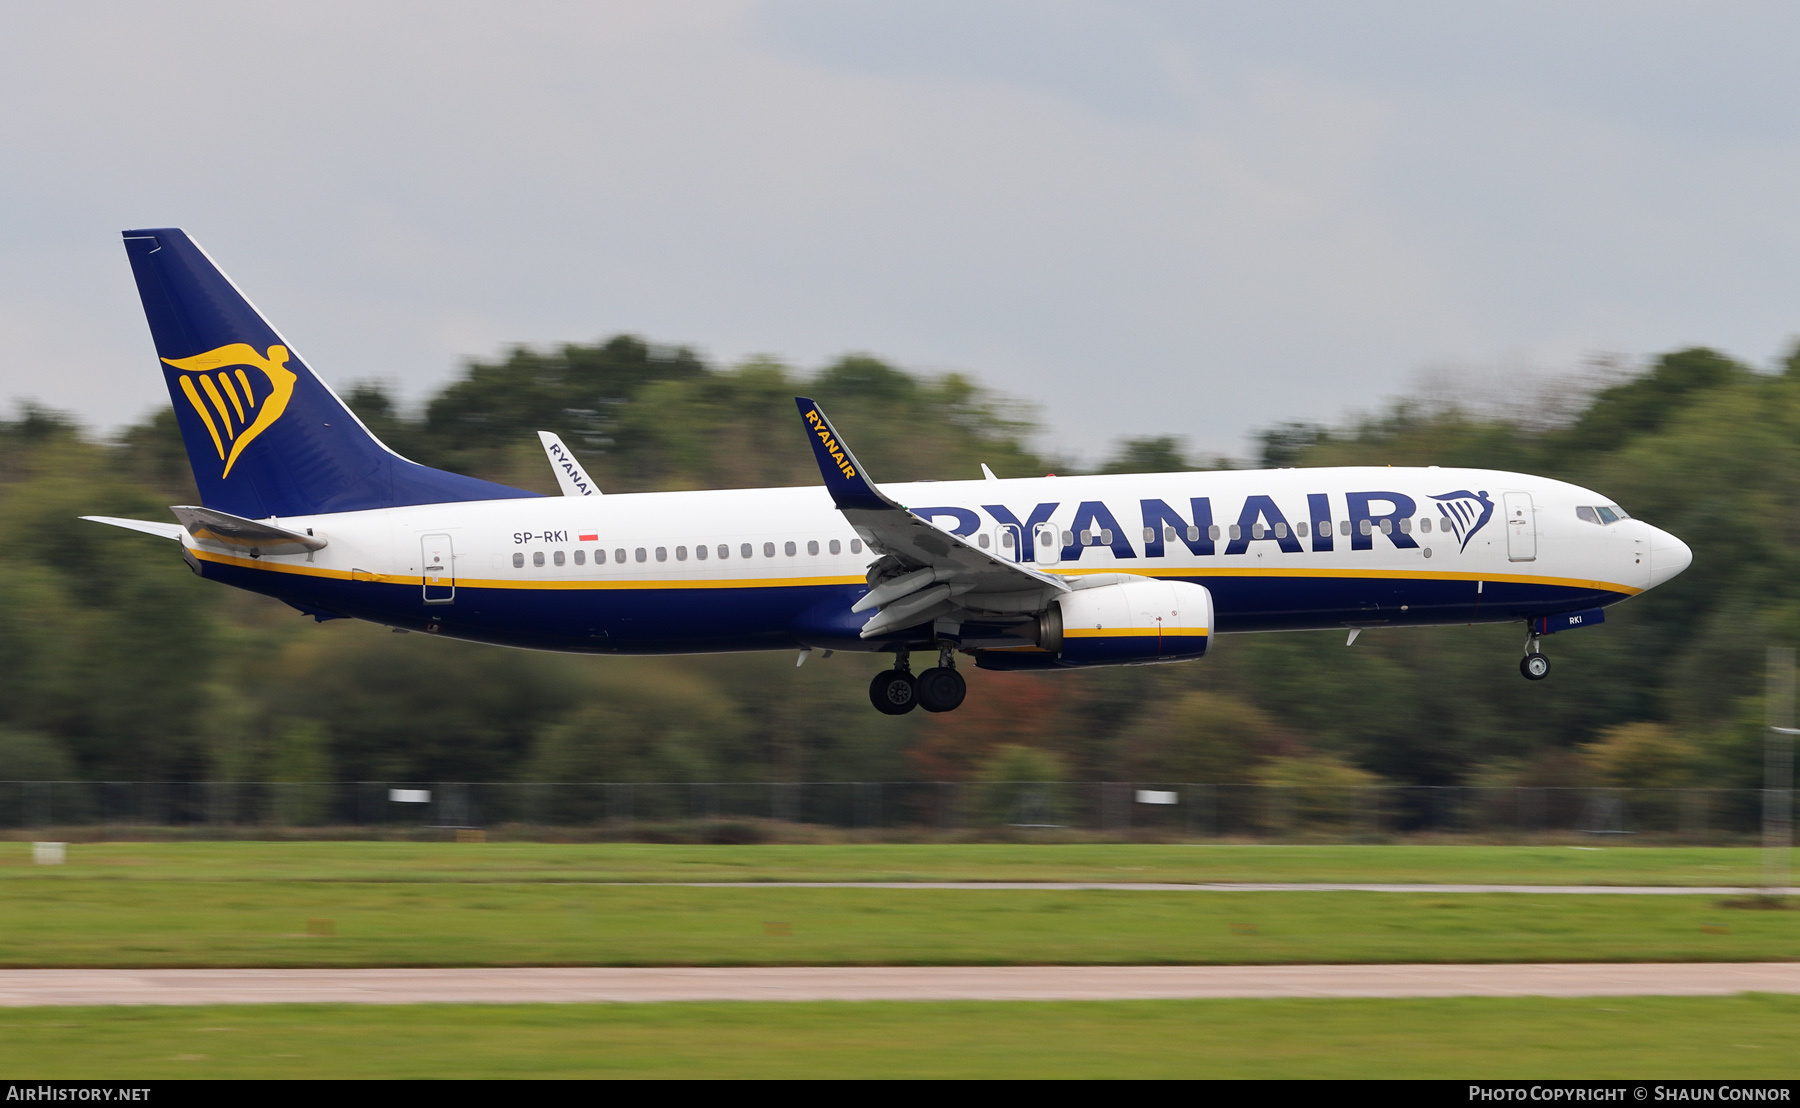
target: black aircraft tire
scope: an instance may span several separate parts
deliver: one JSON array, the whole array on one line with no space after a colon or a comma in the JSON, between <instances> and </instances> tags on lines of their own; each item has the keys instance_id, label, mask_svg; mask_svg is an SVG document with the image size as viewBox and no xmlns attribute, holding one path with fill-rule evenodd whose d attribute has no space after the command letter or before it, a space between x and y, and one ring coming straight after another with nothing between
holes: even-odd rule
<instances>
[{"instance_id":1,"label":"black aircraft tire","mask_svg":"<svg viewBox=\"0 0 1800 1108\"><path fill-rule=\"evenodd\" d=\"M1520 661L1520 671L1526 679L1535 681L1544 679L1550 672L1550 661L1545 655L1533 653L1525 655Z\"/></svg>"},{"instance_id":2,"label":"black aircraft tire","mask_svg":"<svg viewBox=\"0 0 1800 1108\"><path fill-rule=\"evenodd\" d=\"M960 706L966 695L966 682L960 673L951 668L935 667L926 670L918 675L917 682L919 705L929 712L949 712Z\"/></svg>"},{"instance_id":3,"label":"black aircraft tire","mask_svg":"<svg viewBox=\"0 0 1800 1108\"><path fill-rule=\"evenodd\" d=\"M888 670L877 674L871 682L869 692L871 702L878 711L891 715L902 715L914 709L919 703L919 693L917 681L912 675L896 670Z\"/></svg>"}]
</instances>

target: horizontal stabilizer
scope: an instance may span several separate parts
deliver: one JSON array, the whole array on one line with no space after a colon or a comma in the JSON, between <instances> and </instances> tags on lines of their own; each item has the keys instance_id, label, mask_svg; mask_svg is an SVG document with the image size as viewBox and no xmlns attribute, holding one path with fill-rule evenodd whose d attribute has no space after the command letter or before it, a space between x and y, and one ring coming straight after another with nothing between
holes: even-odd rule
<instances>
[{"instance_id":1,"label":"horizontal stabilizer","mask_svg":"<svg viewBox=\"0 0 1800 1108\"><path fill-rule=\"evenodd\" d=\"M140 532L172 540L179 541L184 530L181 524L101 516L84 516L80 519Z\"/></svg>"},{"instance_id":2,"label":"horizontal stabilizer","mask_svg":"<svg viewBox=\"0 0 1800 1108\"><path fill-rule=\"evenodd\" d=\"M266 523L247 519L209 508L193 506L175 506L171 509L191 536L198 542L224 547L254 556L296 554L319 550L328 545L326 540Z\"/></svg>"}]
</instances>

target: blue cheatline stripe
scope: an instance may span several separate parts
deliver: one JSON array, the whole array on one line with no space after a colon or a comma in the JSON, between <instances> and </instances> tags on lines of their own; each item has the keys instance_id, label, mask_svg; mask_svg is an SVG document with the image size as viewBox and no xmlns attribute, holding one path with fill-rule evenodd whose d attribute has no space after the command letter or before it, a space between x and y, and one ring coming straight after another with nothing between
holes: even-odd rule
<instances>
[{"instance_id":1,"label":"blue cheatline stripe","mask_svg":"<svg viewBox=\"0 0 1800 1108\"><path fill-rule=\"evenodd\" d=\"M437 626L443 633L474 640L546 649L603 652L695 652L782 649L802 643L839 645L846 649L880 648L857 635L868 614L848 612L865 585L807 578L792 584L760 582L754 587L688 587L662 582L644 588L583 588L577 581L560 588L496 588L458 582L454 605L424 605L418 577L399 581L354 581L345 574L270 572L275 568L210 554L198 561L204 576L314 609L400 626ZM1473 580L1317 577L1180 576L1214 592L1214 633L1375 626L1412 626L1509 621L1606 606L1626 598L1625 592L1580 585L1488 580L1476 595Z\"/></svg>"}]
</instances>

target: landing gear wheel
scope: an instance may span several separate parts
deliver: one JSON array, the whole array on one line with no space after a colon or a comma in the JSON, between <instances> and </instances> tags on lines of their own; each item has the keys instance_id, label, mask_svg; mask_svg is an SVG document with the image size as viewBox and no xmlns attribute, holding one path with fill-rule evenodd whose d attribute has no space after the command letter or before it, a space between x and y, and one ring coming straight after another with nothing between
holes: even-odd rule
<instances>
[{"instance_id":1,"label":"landing gear wheel","mask_svg":"<svg viewBox=\"0 0 1800 1108\"><path fill-rule=\"evenodd\" d=\"M1541 653L1532 653L1524 656L1520 663L1520 670L1523 676L1529 680L1537 681L1545 678L1550 671L1551 665L1549 659Z\"/></svg>"},{"instance_id":2,"label":"landing gear wheel","mask_svg":"<svg viewBox=\"0 0 1800 1108\"><path fill-rule=\"evenodd\" d=\"M916 681L919 705L929 712L948 712L960 706L966 695L966 681L954 668L935 667L926 670L919 674Z\"/></svg>"},{"instance_id":3,"label":"landing gear wheel","mask_svg":"<svg viewBox=\"0 0 1800 1108\"><path fill-rule=\"evenodd\" d=\"M869 694L873 706L882 713L892 715L902 715L914 709L920 703L918 683L912 675L903 671L892 669L877 674L870 684Z\"/></svg>"}]
</instances>

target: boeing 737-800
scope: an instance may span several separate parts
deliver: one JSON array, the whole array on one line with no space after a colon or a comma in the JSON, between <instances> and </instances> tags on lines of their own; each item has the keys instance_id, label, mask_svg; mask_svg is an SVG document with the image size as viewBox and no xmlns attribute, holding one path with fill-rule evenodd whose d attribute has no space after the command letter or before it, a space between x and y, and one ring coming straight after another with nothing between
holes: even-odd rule
<instances>
[{"instance_id":1,"label":"boeing 737-800","mask_svg":"<svg viewBox=\"0 0 1800 1108\"><path fill-rule=\"evenodd\" d=\"M953 710L965 697L958 656L981 668L1018 670L1159 663L1202 658L1214 633L1335 629L1352 641L1363 628L1513 622L1526 626L1521 672L1535 680L1549 673L1542 637L1603 622L1605 608L1678 575L1692 560L1687 545L1590 490L1548 478L1474 469L1365 467L1028 478L897 484L876 484L816 402L797 397L799 423L818 459L823 486L604 495L554 433L540 435L565 496L549 497L419 465L392 452L371 433L181 229L125 231L124 241L203 504L171 508L177 523L86 517L178 541L187 564L202 577L274 597L319 620L357 618L405 630L508 646L602 655L770 650L891 652L896 661L870 684L871 703L885 713ZM935 663L914 676L910 659L921 652Z\"/></svg>"}]
</instances>

